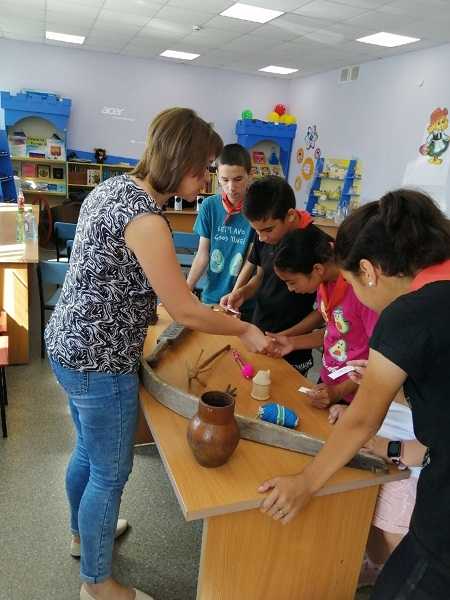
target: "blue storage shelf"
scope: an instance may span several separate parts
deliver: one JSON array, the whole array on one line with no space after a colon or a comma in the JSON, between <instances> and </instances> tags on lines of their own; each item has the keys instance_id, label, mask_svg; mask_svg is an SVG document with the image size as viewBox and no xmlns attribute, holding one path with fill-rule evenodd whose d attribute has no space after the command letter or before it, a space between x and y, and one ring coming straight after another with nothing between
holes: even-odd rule
<instances>
[{"instance_id":1,"label":"blue storage shelf","mask_svg":"<svg viewBox=\"0 0 450 600\"><path fill-rule=\"evenodd\" d=\"M13 174L13 170L9 152L9 148L7 134L5 130L0 130L0 202L16 202L17 198Z\"/></svg>"},{"instance_id":2,"label":"blue storage shelf","mask_svg":"<svg viewBox=\"0 0 450 600\"><path fill-rule=\"evenodd\" d=\"M238 143L248 149L252 148L257 144L264 141L273 142L279 146L280 150L280 161L286 180L288 177L293 141L295 137L297 129L297 124L287 125L280 123L274 123L251 119L237 120L235 131Z\"/></svg>"},{"instance_id":3,"label":"blue storage shelf","mask_svg":"<svg viewBox=\"0 0 450 600\"><path fill-rule=\"evenodd\" d=\"M316 194L319 190L321 185L322 179L327 179L335 181L342 181L342 187L340 196L337 202L337 208L347 208L351 202L352 196L357 195L352 192L353 184L355 178L355 172L358 160L354 159L350 160L345 177L343 179L334 177L323 176L322 174L326 158L320 158L316 163L313 182L310 189L307 202L306 209L310 214L313 214L318 198Z\"/></svg>"}]
</instances>

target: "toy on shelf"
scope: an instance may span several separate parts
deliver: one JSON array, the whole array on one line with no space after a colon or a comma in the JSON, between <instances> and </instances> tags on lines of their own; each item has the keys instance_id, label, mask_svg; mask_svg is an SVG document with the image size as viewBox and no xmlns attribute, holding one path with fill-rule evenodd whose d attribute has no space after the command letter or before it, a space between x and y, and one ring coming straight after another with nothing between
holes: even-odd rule
<instances>
[{"instance_id":1,"label":"toy on shelf","mask_svg":"<svg viewBox=\"0 0 450 600\"><path fill-rule=\"evenodd\" d=\"M241 374L247 379L251 379L255 374L253 366L249 363L245 363L242 357L238 351L233 348L231 352L233 358L240 368L241 370Z\"/></svg>"},{"instance_id":2,"label":"toy on shelf","mask_svg":"<svg viewBox=\"0 0 450 600\"><path fill-rule=\"evenodd\" d=\"M96 163L101 164L103 164L107 157L106 150L101 148L95 148L94 150Z\"/></svg>"},{"instance_id":3,"label":"toy on shelf","mask_svg":"<svg viewBox=\"0 0 450 600\"><path fill-rule=\"evenodd\" d=\"M340 219L340 215L358 206L361 190L362 168L360 161L353 159L322 158L317 160L313 183L310 190L306 208L309 213L315 216L323 216L332 219Z\"/></svg>"},{"instance_id":4,"label":"toy on shelf","mask_svg":"<svg viewBox=\"0 0 450 600\"><path fill-rule=\"evenodd\" d=\"M296 428L299 421L298 417L295 412L288 408L276 403L271 403L260 407L258 411L257 417L265 421L289 428Z\"/></svg>"}]
</instances>

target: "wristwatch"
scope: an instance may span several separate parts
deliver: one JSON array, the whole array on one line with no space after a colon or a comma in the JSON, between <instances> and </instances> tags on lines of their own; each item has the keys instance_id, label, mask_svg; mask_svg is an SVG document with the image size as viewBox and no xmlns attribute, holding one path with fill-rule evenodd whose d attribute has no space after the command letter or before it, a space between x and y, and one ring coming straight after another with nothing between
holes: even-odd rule
<instances>
[{"instance_id":1,"label":"wristwatch","mask_svg":"<svg viewBox=\"0 0 450 600\"><path fill-rule=\"evenodd\" d=\"M393 464L399 465L401 463L402 447L402 441L389 441L387 448L387 455Z\"/></svg>"}]
</instances>

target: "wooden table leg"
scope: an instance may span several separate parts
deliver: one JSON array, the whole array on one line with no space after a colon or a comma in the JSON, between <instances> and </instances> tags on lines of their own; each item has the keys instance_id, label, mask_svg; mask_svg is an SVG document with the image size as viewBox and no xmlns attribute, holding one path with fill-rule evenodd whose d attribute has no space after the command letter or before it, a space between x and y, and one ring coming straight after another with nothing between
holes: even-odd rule
<instances>
[{"instance_id":1,"label":"wooden table leg","mask_svg":"<svg viewBox=\"0 0 450 600\"><path fill-rule=\"evenodd\" d=\"M25 364L29 362L29 280L28 265L23 263L4 263L0 265L0 297L1 309L5 311L7 315L7 332L10 340L9 349L9 360L10 364Z\"/></svg>"},{"instance_id":2,"label":"wooden table leg","mask_svg":"<svg viewBox=\"0 0 450 600\"><path fill-rule=\"evenodd\" d=\"M323 600L353 600L378 490L378 486L353 491L315 498L307 508L293 521L284 527L256 510L229 514L205 519L197 594L197 600Z\"/></svg>"}]
</instances>

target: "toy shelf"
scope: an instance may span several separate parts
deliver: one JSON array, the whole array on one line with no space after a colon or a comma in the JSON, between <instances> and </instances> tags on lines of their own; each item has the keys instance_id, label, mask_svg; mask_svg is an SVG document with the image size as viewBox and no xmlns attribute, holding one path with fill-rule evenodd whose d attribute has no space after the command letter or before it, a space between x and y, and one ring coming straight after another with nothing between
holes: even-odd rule
<instances>
[{"instance_id":1,"label":"toy shelf","mask_svg":"<svg viewBox=\"0 0 450 600\"><path fill-rule=\"evenodd\" d=\"M295 137L297 129L297 125L287 125L279 123L274 123L251 119L237 120L235 131L238 143L250 150L262 142L267 142L275 144L279 149L279 160L283 173L284 177L288 178L293 141Z\"/></svg>"},{"instance_id":2,"label":"toy shelf","mask_svg":"<svg viewBox=\"0 0 450 600\"><path fill-rule=\"evenodd\" d=\"M28 158L26 157L22 157L12 156L11 159L12 161L23 162L40 163L48 165L65 165L66 161L59 160L55 160L44 158L36 158L32 157Z\"/></svg>"},{"instance_id":3,"label":"toy shelf","mask_svg":"<svg viewBox=\"0 0 450 600\"><path fill-rule=\"evenodd\" d=\"M317 216L334 216L338 209L348 209L350 204L354 205L357 199L360 195L360 183L362 178L361 171L361 163L355 159L343 159L321 158L316 163L314 178L309 194L306 209L311 214ZM333 182L341 182L337 186Z\"/></svg>"},{"instance_id":4,"label":"toy shelf","mask_svg":"<svg viewBox=\"0 0 450 600\"><path fill-rule=\"evenodd\" d=\"M17 199L13 173L13 169L10 157L8 141L6 131L0 129L0 202L8 201L12 202L16 202Z\"/></svg>"}]
</instances>

